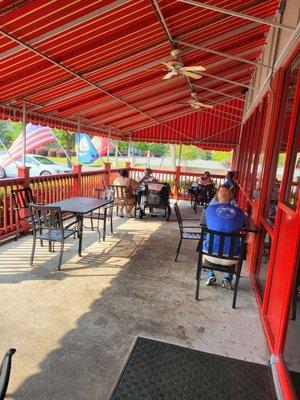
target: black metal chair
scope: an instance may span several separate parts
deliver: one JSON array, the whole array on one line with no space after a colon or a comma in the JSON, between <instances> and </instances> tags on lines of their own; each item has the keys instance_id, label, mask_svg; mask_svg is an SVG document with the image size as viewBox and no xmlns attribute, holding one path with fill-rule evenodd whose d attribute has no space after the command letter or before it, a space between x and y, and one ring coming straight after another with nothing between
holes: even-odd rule
<instances>
[{"instance_id":1,"label":"black metal chair","mask_svg":"<svg viewBox=\"0 0 300 400\"><path fill-rule=\"evenodd\" d=\"M11 193L13 201L14 210L16 215L16 226L17 230L15 240L20 236L20 226L22 221L31 224L30 208L28 204L35 204L36 202L32 192L31 188L27 187L25 188L12 190Z\"/></svg>"},{"instance_id":2,"label":"black metal chair","mask_svg":"<svg viewBox=\"0 0 300 400\"><path fill-rule=\"evenodd\" d=\"M227 233L216 231L203 227L202 230L197 248L198 256L197 271L196 276L197 282L195 299L199 301L200 280L202 268L220 271L226 273L235 274L236 278L235 281L232 308L235 308L238 287L245 249L245 241L246 235L243 233ZM205 255L221 259L232 261L232 265L219 265L202 259ZM203 250L203 244L208 234L208 250ZM237 247L239 247L238 255L235 255ZM215 248L217 243L218 250L216 253ZM226 244L227 251L224 249Z\"/></svg>"},{"instance_id":3,"label":"black metal chair","mask_svg":"<svg viewBox=\"0 0 300 400\"><path fill-rule=\"evenodd\" d=\"M99 242L101 238L101 233L99 227L100 221L103 221L103 228L102 235L103 241L105 241L106 233L107 220L110 220L110 230L113 235L113 209L114 205L113 203L106 206L102 207L95 211L88 214L84 215L85 218L89 218L91 222L91 227L93 231L94 229L93 221L95 220L97 223L96 227L98 232ZM99 199L105 199L114 200L114 189L109 186L104 189L95 188L93 192L93 197Z\"/></svg>"},{"instance_id":4,"label":"black metal chair","mask_svg":"<svg viewBox=\"0 0 300 400\"><path fill-rule=\"evenodd\" d=\"M0 400L4 399L6 394L10 376L11 366L12 356L16 351L17 350L12 348L7 351L4 357L0 367Z\"/></svg>"},{"instance_id":5,"label":"black metal chair","mask_svg":"<svg viewBox=\"0 0 300 400\"><path fill-rule=\"evenodd\" d=\"M179 208L177 203L174 203L174 208L178 224L179 225L180 239L176 252L175 262L177 261L183 240L197 240L199 241L201 234L201 228L199 225L200 222L199 219L191 218L182 218L181 215ZM198 227L197 225L184 225L184 221L194 221L198 223Z\"/></svg>"},{"instance_id":6,"label":"black metal chair","mask_svg":"<svg viewBox=\"0 0 300 400\"><path fill-rule=\"evenodd\" d=\"M215 195L216 193L216 189L214 185L214 184L207 185L203 185L199 184L197 189L193 206L195 214L197 214L198 206L202 206L204 209L208 205Z\"/></svg>"},{"instance_id":7,"label":"black metal chair","mask_svg":"<svg viewBox=\"0 0 300 400\"><path fill-rule=\"evenodd\" d=\"M58 270L60 270L63 255L64 245L64 241L69 237L78 233L77 225L77 221L72 222L66 226L64 226L62 217L62 213L60 207L49 206L30 204L30 210L31 220L33 232L33 244L30 263L31 267L33 264L33 262L36 245L36 240L38 239L42 241L45 240L49 242L49 251L53 251L52 246L55 242L60 242L61 246L58 266ZM75 227L69 230L73 226Z\"/></svg>"}]
</instances>

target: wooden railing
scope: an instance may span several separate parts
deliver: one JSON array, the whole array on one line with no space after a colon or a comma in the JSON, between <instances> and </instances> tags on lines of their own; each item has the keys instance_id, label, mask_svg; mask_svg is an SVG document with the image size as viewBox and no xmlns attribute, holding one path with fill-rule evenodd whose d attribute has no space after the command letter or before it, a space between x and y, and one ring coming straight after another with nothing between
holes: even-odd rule
<instances>
[{"instance_id":1,"label":"wooden railing","mask_svg":"<svg viewBox=\"0 0 300 400\"><path fill-rule=\"evenodd\" d=\"M11 190L15 189L19 186L24 184L24 178L16 178L14 179L1 179L0 182L0 238L6 236L10 234L16 230L16 215L15 215L11 193Z\"/></svg>"},{"instance_id":2,"label":"wooden railing","mask_svg":"<svg viewBox=\"0 0 300 400\"><path fill-rule=\"evenodd\" d=\"M76 174L72 173L67 173L69 174L64 174L34 177L30 178L30 186L33 192L34 197L37 203L41 204L45 204L50 203L70 197L74 195L74 185L76 178Z\"/></svg>"},{"instance_id":3,"label":"wooden railing","mask_svg":"<svg viewBox=\"0 0 300 400\"><path fill-rule=\"evenodd\" d=\"M50 203L74 196L79 196L92 197L94 188L102 188L112 183L118 175L118 169L111 169L106 165L106 169L93 171L83 172L77 167L72 173L55 175L32 177L27 176L20 178L0 180L0 240L12 235L16 229L16 216L13 207L13 203L11 194L11 190L27 186L31 187L37 203L44 204ZM193 182L197 181L200 175L199 173L181 171L180 166L174 170L162 170L154 169L152 174L161 182L166 182L170 184L172 191L172 196L176 198L187 198L189 188ZM138 180L144 175L144 169L132 168L127 164L131 177ZM211 175L217 186L224 181L224 176L220 175Z\"/></svg>"}]
</instances>

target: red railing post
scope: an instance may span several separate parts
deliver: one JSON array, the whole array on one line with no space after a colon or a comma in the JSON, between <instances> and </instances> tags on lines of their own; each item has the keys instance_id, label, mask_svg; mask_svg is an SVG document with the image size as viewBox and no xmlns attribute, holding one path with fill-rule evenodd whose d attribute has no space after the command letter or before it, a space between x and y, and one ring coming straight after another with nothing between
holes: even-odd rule
<instances>
[{"instance_id":1,"label":"red railing post","mask_svg":"<svg viewBox=\"0 0 300 400\"><path fill-rule=\"evenodd\" d=\"M74 181L73 194L76 198L76 196L81 196L81 178L82 166L80 165L74 165L73 167L73 171L76 175L75 174Z\"/></svg>"},{"instance_id":2,"label":"red railing post","mask_svg":"<svg viewBox=\"0 0 300 400\"><path fill-rule=\"evenodd\" d=\"M175 176L175 182L174 195L176 199L178 199L180 191L180 181L181 167L179 166L176 167Z\"/></svg>"},{"instance_id":3,"label":"red railing post","mask_svg":"<svg viewBox=\"0 0 300 400\"><path fill-rule=\"evenodd\" d=\"M19 166L17 170L18 170L18 178L22 178L23 179L23 183L19 186L20 190L22 188L29 188L30 186L30 167L23 166ZM24 233L28 233L30 229L30 225L28 221L20 221L20 226L22 230ZM28 217L28 210L23 209L19 211L20 218L23 218Z\"/></svg>"},{"instance_id":4,"label":"red railing post","mask_svg":"<svg viewBox=\"0 0 300 400\"><path fill-rule=\"evenodd\" d=\"M128 160L125 164L125 168L130 170L131 168L131 162L129 161Z\"/></svg>"},{"instance_id":5,"label":"red railing post","mask_svg":"<svg viewBox=\"0 0 300 400\"><path fill-rule=\"evenodd\" d=\"M105 162L104 164L104 168L106 172L106 178L107 184L104 184L104 187L112 183L111 181L110 183L110 175L111 163L109 162Z\"/></svg>"}]
</instances>

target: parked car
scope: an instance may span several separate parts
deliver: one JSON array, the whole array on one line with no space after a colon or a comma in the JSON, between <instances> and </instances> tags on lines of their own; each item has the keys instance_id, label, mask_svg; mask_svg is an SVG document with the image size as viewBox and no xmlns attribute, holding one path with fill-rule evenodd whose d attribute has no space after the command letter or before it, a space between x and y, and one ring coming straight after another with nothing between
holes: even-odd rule
<instances>
[{"instance_id":1,"label":"parked car","mask_svg":"<svg viewBox=\"0 0 300 400\"><path fill-rule=\"evenodd\" d=\"M30 176L36 176L51 175L63 173L67 173L72 172L72 169L65 165L56 163L48 158L43 156L31 154L27 154L25 160L25 165L30 167ZM17 165L20 166L22 165L22 159L16 160L16 164L13 162L5 167L1 167L1 158L0 161L0 178L9 177L7 178L17 177L18 173L17 172Z\"/></svg>"}]
</instances>

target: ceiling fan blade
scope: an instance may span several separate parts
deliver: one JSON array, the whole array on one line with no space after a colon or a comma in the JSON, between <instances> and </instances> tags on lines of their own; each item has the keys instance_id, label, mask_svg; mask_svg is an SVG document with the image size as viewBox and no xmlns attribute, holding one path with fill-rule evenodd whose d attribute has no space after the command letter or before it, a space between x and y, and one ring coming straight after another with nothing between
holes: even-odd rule
<instances>
[{"instance_id":1,"label":"ceiling fan blade","mask_svg":"<svg viewBox=\"0 0 300 400\"><path fill-rule=\"evenodd\" d=\"M161 79L169 79L178 74L177 71L173 70L169 72Z\"/></svg>"},{"instance_id":2,"label":"ceiling fan blade","mask_svg":"<svg viewBox=\"0 0 300 400\"><path fill-rule=\"evenodd\" d=\"M206 104L199 102L198 102L200 106L205 108L212 109L213 107L214 106Z\"/></svg>"},{"instance_id":3,"label":"ceiling fan blade","mask_svg":"<svg viewBox=\"0 0 300 400\"><path fill-rule=\"evenodd\" d=\"M198 79L202 78L202 76L194 73L192 72L187 71L183 70L182 73L182 74L186 76L194 79Z\"/></svg>"},{"instance_id":4,"label":"ceiling fan blade","mask_svg":"<svg viewBox=\"0 0 300 400\"><path fill-rule=\"evenodd\" d=\"M165 62L161 62L161 64L162 64L170 71L174 70L173 69L173 68L170 64Z\"/></svg>"},{"instance_id":5,"label":"ceiling fan blade","mask_svg":"<svg viewBox=\"0 0 300 400\"><path fill-rule=\"evenodd\" d=\"M205 71L206 69L205 67L201 66L186 66L181 68L184 70L187 71Z\"/></svg>"}]
</instances>

